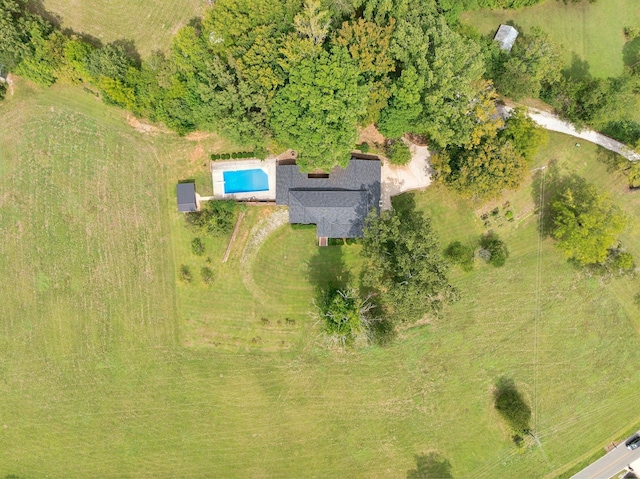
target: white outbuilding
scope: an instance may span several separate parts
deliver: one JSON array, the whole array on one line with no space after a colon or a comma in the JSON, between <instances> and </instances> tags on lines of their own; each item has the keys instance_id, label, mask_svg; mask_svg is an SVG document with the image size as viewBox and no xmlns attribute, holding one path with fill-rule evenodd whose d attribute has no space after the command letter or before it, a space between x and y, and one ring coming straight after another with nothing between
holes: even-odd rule
<instances>
[{"instance_id":1,"label":"white outbuilding","mask_svg":"<svg viewBox=\"0 0 640 479\"><path fill-rule=\"evenodd\" d=\"M505 51L510 52L519 33L515 28L509 25L500 25L500 26L493 40L496 41L500 44L500 48Z\"/></svg>"}]
</instances>

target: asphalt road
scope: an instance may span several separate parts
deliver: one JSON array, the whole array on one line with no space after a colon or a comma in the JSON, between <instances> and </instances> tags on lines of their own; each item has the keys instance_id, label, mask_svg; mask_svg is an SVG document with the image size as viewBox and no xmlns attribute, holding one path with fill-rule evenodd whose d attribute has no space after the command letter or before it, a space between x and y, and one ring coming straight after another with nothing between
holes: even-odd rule
<instances>
[{"instance_id":1,"label":"asphalt road","mask_svg":"<svg viewBox=\"0 0 640 479\"><path fill-rule=\"evenodd\" d=\"M621 444L594 463L573 476L571 479L609 479L625 468L634 461L640 459L640 448L632 451L625 446L623 441ZM639 471L634 471L638 474Z\"/></svg>"}]
</instances>

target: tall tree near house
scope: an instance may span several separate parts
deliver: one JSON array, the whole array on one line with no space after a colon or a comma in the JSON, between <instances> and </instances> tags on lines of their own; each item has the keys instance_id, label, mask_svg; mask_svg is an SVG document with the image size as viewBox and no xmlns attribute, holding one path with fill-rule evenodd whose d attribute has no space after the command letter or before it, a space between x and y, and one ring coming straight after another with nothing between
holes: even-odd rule
<instances>
[{"instance_id":1,"label":"tall tree near house","mask_svg":"<svg viewBox=\"0 0 640 479\"><path fill-rule=\"evenodd\" d=\"M448 269L447 262L442 256L436 234L431 227L431 221L413 210L401 212L393 211L384 211L380 216L370 215L367 219L364 236L362 254L366 259L366 281L368 285L378 291L391 317L400 322L414 322L429 313L437 314L445 304L456 299L457 291L450 284L447 277Z\"/></svg>"},{"instance_id":2,"label":"tall tree near house","mask_svg":"<svg viewBox=\"0 0 640 479\"><path fill-rule=\"evenodd\" d=\"M358 71L345 48L334 47L331 52L321 51L316 58L305 58L296 65L292 65L289 74L289 83L280 89L274 99L269 122L276 140L281 144L298 151L298 163L304 170L323 169L327 171L336 165L346 166L350 158L350 151L355 145L357 136L356 127L365 109L367 88L358 83Z\"/></svg>"},{"instance_id":3,"label":"tall tree near house","mask_svg":"<svg viewBox=\"0 0 640 479\"><path fill-rule=\"evenodd\" d=\"M387 26L382 27L361 18L354 22L344 22L333 42L338 45L346 48L357 66L363 82L369 86L369 93L367 103L367 112L361 123L365 125L377 122L381 110L387 106L387 101L391 93L389 89L390 81L387 74L395 69L394 62L389 53L389 45L395 22L393 17Z\"/></svg>"}]
</instances>

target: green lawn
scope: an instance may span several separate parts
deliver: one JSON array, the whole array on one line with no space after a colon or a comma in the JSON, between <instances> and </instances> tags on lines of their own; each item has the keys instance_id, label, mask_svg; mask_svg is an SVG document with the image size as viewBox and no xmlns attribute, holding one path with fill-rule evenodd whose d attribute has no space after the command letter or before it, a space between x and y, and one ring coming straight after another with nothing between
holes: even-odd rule
<instances>
[{"instance_id":1,"label":"green lawn","mask_svg":"<svg viewBox=\"0 0 640 479\"><path fill-rule=\"evenodd\" d=\"M473 25L484 35L493 35L501 23L512 22L524 32L528 32L534 27L538 27L548 33L554 41L560 45L567 67L576 66L576 73L584 67L580 62L585 62L589 73L597 77L619 76L623 71L623 48L626 42L623 32L623 27L640 25L640 8L636 0L602 0L592 3L585 1L577 4L567 3L557 0L547 0L538 5L517 10L481 10L465 13L462 17L462 21Z\"/></svg>"},{"instance_id":2,"label":"green lawn","mask_svg":"<svg viewBox=\"0 0 640 479\"><path fill-rule=\"evenodd\" d=\"M640 380L635 366L640 333L640 312L631 299L640 289L638 278L604 282L584 276L560 258L549 239L539 243L533 204L539 181L497 202L501 213L510 208L518 219L512 223L491 219L512 253L505 267L497 269L479 263L472 273L452 272L463 298L436 321L402 332L391 346L338 354L319 347L312 305L315 287L338 274L357 284L361 262L358 244L318 249L313 228L279 227L248 255L252 229L275 210L261 207L248 210L226 264L220 262L229 237L207 238L204 257L193 256L189 245L194 236L175 209L175 182L179 179L204 177L206 154L242 147L211 138L196 142L170 135L137 133L127 123L125 114L76 89L59 86L33 92L20 82L17 95L0 105L4 126L0 133L0 351L0 478L12 473L22 477L123 477L404 477L415 464L415 455L432 452L451 463L453 477L544 477L604 443L636 420L634 407ZM538 160L538 166L555 159L560 169L578 172L611 191L636 221L640 195L626 192L619 177L607 173L590 144L575 149L573 140L555 134ZM412 196L417 208L431 215L444 244L455 239L470 241L484 230L480 210L435 187ZM500 376L512 377L534 408L536 432L543 445L518 452L492 406L492 386ZM200 280L198 271L209 259L217 279L209 287ZM191 285L175 281L181 264L189 265L195 275ZM635 230L624 237L625 244L640 259L640 239Z\"/></svg>"},{"instance_id":3,"label":"green lawn","mask_svg":"<svg viewBox=\"0 0 640 479\"><path fill-rule=\"evenodd\" d=\"M187 24L191 19L201 16L202 10L207 3L203 0L164 0L160 1L142 0L129 1L117 0L93 0L89 3L71 0L42 0L43 8L58 21L62 27L71 29L77 33L87 34L106 43L117 40L133 41L135 47L142 57L147 56L154 50L167 50L172 38L180 27Z\"/></svg>"}]
</instances>

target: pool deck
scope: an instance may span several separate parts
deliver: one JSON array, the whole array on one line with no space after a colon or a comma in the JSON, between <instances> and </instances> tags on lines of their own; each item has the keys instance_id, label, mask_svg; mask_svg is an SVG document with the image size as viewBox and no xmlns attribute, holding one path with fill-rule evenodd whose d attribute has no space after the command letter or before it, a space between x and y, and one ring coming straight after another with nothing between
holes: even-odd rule
<instances>
[{"instance_id":1,"label":"pool deck","mask_svg":"<svg viewBox=\"0 0 640 479\"><path fill-rule=\"evenodd\" d=\"M276 191L276 158L270 158L265 160L253 159L233 160L211 161L211 169L213 185L213 199L231 199L243 201L275 201ZM261 191L242 193L224 194L224 185L223 172L228 171L250 170L252 169L260 169L267 173L269 189L266 191Z\"/></svg>"}]
</instances>

